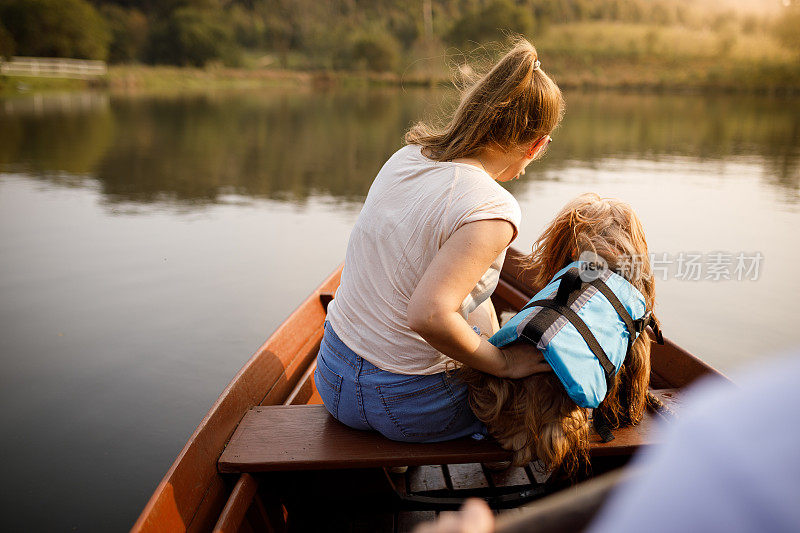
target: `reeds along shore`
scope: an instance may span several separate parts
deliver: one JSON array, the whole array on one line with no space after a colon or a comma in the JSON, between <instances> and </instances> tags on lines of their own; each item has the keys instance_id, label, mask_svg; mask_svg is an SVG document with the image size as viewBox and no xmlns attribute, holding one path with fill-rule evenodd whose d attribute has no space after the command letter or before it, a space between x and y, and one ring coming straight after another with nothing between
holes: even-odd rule
<instances>
[{"instance_id":1,"label":"reeds along shore","mask_svg":"<svg viewBox=\"0 0 800 533\"><path fill-rule=\"evenodd\" d=\"M113 92L174 92L300 86L318 89L360 86L395 86L399 87L446 86L452 83L453 77L358 71L267 69L259 70L219 67L196 68L188 67L165 67L137 65L110 67L108 76L92 80L52 79L9 76L0 76L0 96L42 92L84 90L105 90ZM669 65L654 60L633 65L626 61L610 60L600 67L581 58L561 57L561 64L550 69L561 89L614 90L647 93L711 93L716 92L765 95L800 95L800 64L763 63L753 62L725 66L708 59Z\"/></svg>"},{"instance_id":2,"label":"reeds along shore","mask_svg":"<svg viewBox=\"0 0 800 533\"><path fill-rule=\"evenodd\" d=\"M713 92L752 94L800 94L800 63L761 62L753 61L724 65L712 59L667 62L656 59L646 59L635 62L611 58L600 66L586 58L557 54L553 54L551 73L562 89L587 89L682 93ZM454 76L443 72L438 75L407 73L331 70L300 70L278 69L255 70L223 68L202 69L142 66L138 67L112 67L108 78L99 82L97 86L120 91L159 89L191 89L237 87L242 88L293 85L304 85L319 88L345 87L370 85L408 87L419 86L444 86L452 84Z\"/></svg>"}]
</instances>

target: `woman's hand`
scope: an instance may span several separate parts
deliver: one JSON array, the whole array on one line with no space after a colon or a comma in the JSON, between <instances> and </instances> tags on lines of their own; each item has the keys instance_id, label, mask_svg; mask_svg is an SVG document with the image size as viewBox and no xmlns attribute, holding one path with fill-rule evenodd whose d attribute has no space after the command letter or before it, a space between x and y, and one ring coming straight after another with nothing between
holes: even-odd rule
<instances>
[{"instance_id":1,"label":"woman's hand","mask_svg":"<svg viewBox=\"0 0 800 533\"><path fill-rule=\"evenodd\" d=\"M494 531L495 521L492 511L484 500L476 498L469 498L463 505L460 511L447 511L440 513L439 518L434 521L421 524L415 529L413 533L490 533Z\"/></svg>"},{"instance_id":2,"label":"woman's hand","mask_svg":"<svg viewBox=\"0 0 800 533\"><path fill-rule=\"evenodd\" d=\"M533 374L553 371L551 366L547 363L540 351L531 345L523 342L516 342L500 349L506 361L506 365L502 372L502 377L511 378L513 379L526 377Z\"/></svg>"}]
</instances>

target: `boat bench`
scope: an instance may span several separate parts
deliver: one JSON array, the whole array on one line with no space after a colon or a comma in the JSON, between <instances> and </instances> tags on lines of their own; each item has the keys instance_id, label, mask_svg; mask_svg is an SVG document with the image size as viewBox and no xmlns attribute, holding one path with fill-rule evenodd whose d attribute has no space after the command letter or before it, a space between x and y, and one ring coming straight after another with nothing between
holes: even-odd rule
<instances>
[{"instance_id":1,"label":"boat bench","mask_svg":"<svg viewBox=\"0 0 800 533\"><path fill-rule=\"evenodd\" d=\"M254 406L244 416L218 461L218 470L223 473L245 473L296 470L313 470L476 463L494 462L509 459L512 455L493 441L465 438L435 443L409 443L393 441L375 432L352 429L334 419L323 405ZM591 456L629 455L638 448L652 443L652 429L659 415L648 411L640 424L633 427L625 427L614 431L615 439L605 443L593 430L590 434ZM674 390L652 391L667 404L672 402Z\"/></svg>"}]
</instances>

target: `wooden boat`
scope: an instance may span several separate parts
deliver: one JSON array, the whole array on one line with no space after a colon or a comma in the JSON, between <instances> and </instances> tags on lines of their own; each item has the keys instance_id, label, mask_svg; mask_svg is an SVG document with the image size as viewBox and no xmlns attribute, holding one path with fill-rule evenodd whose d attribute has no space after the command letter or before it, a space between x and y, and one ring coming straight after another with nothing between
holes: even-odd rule
<instances>
[{"instance_id":1,"label":"wooden boat","mask_svg":"<svg viewBox=\"0 0 800 533\"><path fill-rule=\"evenodd\" d=\"M326 309L338 286L342 269L340 265L287 319L240 370L210 409L161 481L131 531L290 531L323 528L327 530L407 531L417 520L435 517L436 511L469 495L485 496L502 508L509 495L527 495L529 500L553 490L553 485L531 466L492 473L479 463L503 458L505 453L492 443L454 443L416 444L394 443L378 435L346 428L324 412L313 382L316 355L321 341ZM653 344L651 390L668 404L674 404L678 391L701 377L719 373L666 338L664 345ZM604 445L595 434L592 439L592 467L595 474L620 468L638 447L649 443L649 429L659 415L651 413L639 426L618 431L616 440ZM509 248L497 289L491 298L499 313L518 310L535 293L519 266L520 252ZM392 474L381 466L414 465L404 474ZM260 416L271 416L271 422L254 433ZM365 446L351 444L363 439L380 439ZM301 409L287 407L307 405Z\"/></svg>"}]
</instances>

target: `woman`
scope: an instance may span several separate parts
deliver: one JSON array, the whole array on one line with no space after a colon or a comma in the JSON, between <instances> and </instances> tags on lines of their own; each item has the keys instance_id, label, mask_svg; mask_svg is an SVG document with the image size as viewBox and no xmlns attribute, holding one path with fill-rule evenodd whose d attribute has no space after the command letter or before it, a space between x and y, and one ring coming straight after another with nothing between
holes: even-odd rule
<instances>
[{"instance_id":1,"label":"woman","mask_svg":"<svg viewBox=\"0 0 800 533\"><path fill-rule=\"evenodd\" d=\"M563 113L563 98L557 85L541 70L535 47L520 37L509 52L486 74L465 91L449 123L440 130L418 122L405 136L407 144L391 157L377 175L350 236L340 286L329 308L314 380L330 414L351 427L377 431L394 440L429 442L488 432L470 410L464 383L444 371L449 367L464 365L498 377L518 378L549 370L540 353L522 346L499 350L478 333L477 323L497 325L496 314L489 298L497 285L506 250L517 235L521 216L518 202L498 184L518 177L545 149Z\"/></svg>"}]
</instances>

